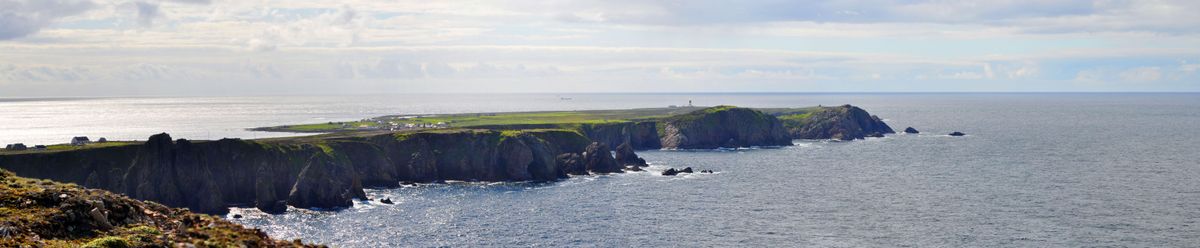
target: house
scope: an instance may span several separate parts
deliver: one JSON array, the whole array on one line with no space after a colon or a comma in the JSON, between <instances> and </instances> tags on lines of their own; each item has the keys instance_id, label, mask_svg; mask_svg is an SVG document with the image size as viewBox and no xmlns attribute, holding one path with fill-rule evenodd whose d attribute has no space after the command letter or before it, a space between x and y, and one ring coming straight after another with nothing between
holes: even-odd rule
<instances>
[{"instance_id":1,"label":"house","mask_svg":"<svg viewBox=\"0 0 1200 248\"><path fill-rule=\"evenodd\" d=\"M34 145L36 146L32 149L35 150L46 150L47 148L47 146L43 145Z\"/></svg>"},{"instance_id":2,"label":"house","mask_svg":"<svg viewBox=\"0 0 1200 248\"><path fill-rule=\"evenodd\" d=\"M6 146L6 150L18 150L16 151L22 150L26 150L27 148L27 146L22 143L16 143L14 144L10 144Z\"/></svg>"},{"instance_id":3,"label":"house","mask_svg":"<svg viewBox=\"0 0 1200 248\"><path fill-rule=\"evenodd\" d=\"M87 145L85 144L91 143L91 142L88 137L84 136L73 137L70 143L73 145L80 146Z\"/></svg>"},{"instance_id":4,"label":"house","mask_svg":"<svg viewBox=\"0 0 1200 248\"><path fill-rule=\"evenodd\" d=\"M97 143L104 143L109 141L106 138L102 137L97 140Z\"/></svg>"}]
</instances>

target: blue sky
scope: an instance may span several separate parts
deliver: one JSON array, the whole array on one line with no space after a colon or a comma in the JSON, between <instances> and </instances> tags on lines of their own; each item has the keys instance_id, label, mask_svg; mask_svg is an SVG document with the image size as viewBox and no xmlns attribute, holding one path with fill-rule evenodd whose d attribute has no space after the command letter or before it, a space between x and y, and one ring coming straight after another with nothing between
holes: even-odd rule
<instances>
[{"instance_id":1,"label":"blue sky","mask_svg":"<svg viewBox=\"0 0 1200 248\"><path fill-rule=\"evenodd\" d=\"M861 0L807 1L579 1L422 1L28 0L0 0L0 97L178 95L335 94L457 92L795 92L1066 91L1200 91L1200 1L1110 0L877 1Z\"/></svg>"}]
</instances>

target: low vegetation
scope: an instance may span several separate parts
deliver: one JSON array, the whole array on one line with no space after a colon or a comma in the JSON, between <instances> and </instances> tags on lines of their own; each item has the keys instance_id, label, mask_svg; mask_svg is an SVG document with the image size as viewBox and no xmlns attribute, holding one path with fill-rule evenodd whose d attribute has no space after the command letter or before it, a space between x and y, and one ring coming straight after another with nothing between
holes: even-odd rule
<instances>
[{"instance_id":1,"label":"low vegetation","mask_svg":"<svg viewBox=\"0 0 1200 248\"><path fill-rule=\"evenodd\" d=\"M213 216L192 213L183 209L169 208L156 203L135 200L100 190L84 189L76 185L19 177L0 169L0 247L263 247L307 247L299 241L286 242L273 240L260 230L246 228Z\"/></svg>"},{"instance_id":2,"label":"low vegetation","mask_svg":"<svg viewBox=\"0 0 1200 248\"><path fill-rule=\"evenodd\" d=\"M378 117L362 121L341 123L335 122L258 128L254 130L288 132L335 132L375 130L396 124L403 128L407 124L420 124L435 125L439 123L452 128L494 127L517 125L540 125L544 127L565 128L570 128L574 125L616 123L657 119L682 114L701 109L697 107L679 107L675 108L655 108L616 110L566 111L530 112L455 114L410 116L388 116Z\"/></svg>"}]
</instances>

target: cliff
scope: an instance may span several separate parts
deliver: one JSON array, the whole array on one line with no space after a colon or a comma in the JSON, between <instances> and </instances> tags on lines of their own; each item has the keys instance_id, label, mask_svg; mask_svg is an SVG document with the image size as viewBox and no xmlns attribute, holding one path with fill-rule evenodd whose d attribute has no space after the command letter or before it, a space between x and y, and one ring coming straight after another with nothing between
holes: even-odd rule
<instances>
[{"instance_id":1,"label":"cliff","mask_svg":"<svg viewBox=\"0 0 1200 248\"><path fill-rule=\"evenodd\" d=\"M638 110L637 119L599 122L499 125L469 129L433 129L396 132L348 132L314 136L257 140L224 139L215 141L174 140L165 133L152 136L145 142L68 150L28 151L0 154L0 167L22 176L74 183L90 188L103 189L202 213L225 214L230 206L252 206L270 213L285 212L288 206L322 209L349 207L357 199L366 199L363 187L394 187L406 182L477 181L553 181L570 176L598 173L620 173L646 164L632 151L661 148L704 149L756 146L788 146L794 138L826 138L853 139L876 133L892 133L891 129L879 119L858 108L846 106L832 108L783 109L764 112L759 110L729 106L721 106L650 118L648 114L673 112ZM614 149L621 155L614 159Z\"/></svg>"},{"instance_id":2,"label":"cliff","mask_svg":"<svg viewBox=\"0 0 1200 248\"><path fill-rule=\"evenodd\" d=\"M776 146L790 146L792 140L784 128L781 121L775 117L756 110L729 106L717 106L667 118L661 121L661 143L664 148L703 149L711 149L721 147Z\"/></svg>"},{"instance_id":3,"label":"cliff","mask_svg":"<svg viewBox=\"0 0 1200 248\"><path fill-rule=\"evenodd\" d=\"M797 110L774 111L773 115L777 116L782 120L790 136L796 139L831 139L846 140L863 139L867 137L895 133L891 128L878 117L870 114L861 108L849 105L843 105L835 107L821 107Z\"/></svg>"},{"instance_id":4,"label":"cliff","mask_svg":"<svg viewBox=\"0 0 1200 248\"><path fill-rule=\"evenodd\" d=\"M0 247L240 247L307 247L298 241L288 242L273 240L260 230L246 228L213 216L194 214L182 209L173 209L156 203L139 201L100 190L84 189L74 185L42 180L19 177L0 169L0 237Z\"/></svg>"},{"instance_id":5,"label":"cliff","mask_svg":"<svg viewBox=\"0 0 1200 248\"><path fill-rule=\"evenodd\" d=\"M577 132L566 130L493 131L489 130L440 130L411 133L393 133L358 136L322 138L299 138L255 141L234 139L200 142L173 140L166 134L153 135L145 144L73 151L19 154L0 156L0 168L9 169L23 176L78 183L90 188L104 189L172 206L185 207L201 213L226 213L229 206L253 206L272 213L284 212L288 205L304 208L338 208L351 206L353 199L365 199L364 187L396 187L401 182L433 182L449 180L472 181L547 181L562 178L569 174L612 173L612 154L605 151L587 153L592 142ZM556 158L565 154L586 154L582 169L559 163Z\"/></svg>"}]
</instances>

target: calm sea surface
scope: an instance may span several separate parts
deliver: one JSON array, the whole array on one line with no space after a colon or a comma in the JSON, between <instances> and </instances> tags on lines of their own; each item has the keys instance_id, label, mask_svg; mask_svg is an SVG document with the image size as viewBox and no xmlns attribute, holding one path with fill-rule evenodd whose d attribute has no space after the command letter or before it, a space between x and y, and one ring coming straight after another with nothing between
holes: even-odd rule
<instances>
[{"instance_id":1,"label":"calm sea surface","mask_svg":"<svg viewBox=\"0 0 1200 248\"><path fill-rule=\"evenodd\" d=\"M248 127L355 119L388 114L632 108L685 104L690 99L698 105L730 104L766 108L854 103L879 116L898 130L911 125L924 132L919 135L897 135L852 142L798 141L795 147L713 151L640 151L652 165L650 172L577 177L555 183L452 183L367 191L374 198L392 197L395 206L361 201L352 208L338 211L293 210L281 215L266 215L251 209L233 209L246 217L235 221L262 229L279 238L296 238L343 247L433 246L579 246L792 247L1069 247L1090 246L1195 247L1200 239L1200 94L711 94L623 95L587 94L563 102L558 95L422 95L321 97L167 98L44 100L0 100L0 143L62 143L74 135L106 136L112 139L141 139L163 130L184 138L265 137L276 134L242 131ZM717 172L673 177L658 176L657 171L685 166ZM965 131L966 137L945 137L950 131Z\"/></svg>"}]
</instances>

